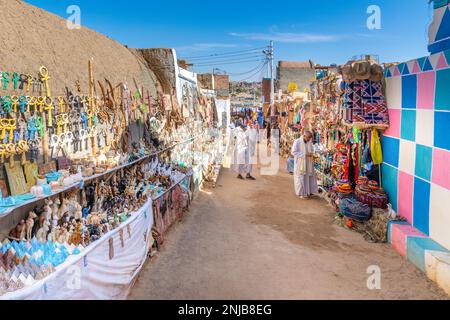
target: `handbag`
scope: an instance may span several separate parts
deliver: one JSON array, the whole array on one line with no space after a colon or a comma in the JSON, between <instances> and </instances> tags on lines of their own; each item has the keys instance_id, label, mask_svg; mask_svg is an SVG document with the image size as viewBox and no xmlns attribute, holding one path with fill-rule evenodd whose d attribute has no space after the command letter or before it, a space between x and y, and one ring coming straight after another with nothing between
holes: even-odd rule
<instances>
[{"instance_id":1,"label":"handbag","mask_svg":"<svg viewBox=\"0 0 450 320\"><path fill-rule=\"evenodd\" d=\"M370 146L371 150L371 154L373 162L376 165L383 163L382 150L377 128L371 131L371 144Z\"/></svg>"},{"instance_id":2,"label":"handbag","mask_svg":"<svg viewBox=\"0 0 450 320\"><path fill-rule=\"evenodd\" d=\"M298 157L295 163L296 165L296 175L302 175L306 174L306 160L302 157Z\"/></svg>"}]
</instances>

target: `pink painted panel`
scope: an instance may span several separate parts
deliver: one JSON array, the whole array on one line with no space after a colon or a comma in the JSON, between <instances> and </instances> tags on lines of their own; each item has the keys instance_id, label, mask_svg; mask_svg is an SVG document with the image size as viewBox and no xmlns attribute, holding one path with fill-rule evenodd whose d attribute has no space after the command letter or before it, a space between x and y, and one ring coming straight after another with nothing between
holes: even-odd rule
<instances>
[{"instance_id":1,"label":"pink painted panel","mask_svg":"<svg viewBox=\"0 0 450 320\"><path fill-rule=\"evenodd\" d=\"M384 134L390 136L398 138L400 137L400 131L401 109L388 109L389 119L389 127L385 132Z\"/></svg>"},{"instance_id":2,"label":"pink painted panel","mask_svg":"<svg viewBox=\"0 0 450 320\"><path fill-rule=\"evenodd\" d=\"M434 107L435 94L436 80L436 73L434 70L429 72L419 73L417 76L418 80L418 84L417 91L418 89L417 106L418 109L433 109Z\"/></svg>"},{"instance_id":3,"label":"pink painted panel","mask_svg":"<svg viewBox=\"0 0 450 320\"><path fill-rule=\"evenodd\" d=\"M439 149L434 149L433 151L432 178L432 182L442 187L450 190L450 151L443 150Z\"/></svg>"},{"instance_id":4,"label":"pink painted panel","mask_svg":"<svg viewBox=\"0 0 450 320\"><path fill-rule=\"evenodd\" d=\"M394 249L402 256L406 258L407 256L407 236L423 237L427 236L422 233L413 227L409 225L391 224L391 243Z\"/></svg>"},{"instance_id":5,"label":"pink painted panel","mask_svg":"<svg viewBox=\"0 0 450 320\"><path fill-rule=\"evenodd\" d=\"M412 224L413 218L413 198L414 180L413 176L399 170L398 181L398 214L403 217L407 219L408 222Z\"/></svg>"},{"instance_id":6,"label":"pink painted panel","mask_svg":"<svg viewBox=\"0 0 450 320\"><path fill-rule=\"evenodd\" d=\"M448 64L444 55L444 53L441 53L437 64L436 69L440 69L448 67Z\"/></svg>"},{"instance_id":7,"label":"pink painted panel","mask_svg":"<svg viewBox=\"0 0 450 320\"><path fill-rule=\"evenodd\" d=\"M421 71L420 67L416 59L413 70L412 69L412 73L420 73Z\"/></svg>"}]
</instances>

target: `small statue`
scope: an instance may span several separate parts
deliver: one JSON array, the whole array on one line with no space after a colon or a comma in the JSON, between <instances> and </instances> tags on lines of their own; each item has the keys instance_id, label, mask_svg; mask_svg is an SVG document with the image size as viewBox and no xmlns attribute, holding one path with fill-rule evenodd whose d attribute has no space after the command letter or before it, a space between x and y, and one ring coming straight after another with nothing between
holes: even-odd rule
<instances>
[{"instance_id":1,"label":"small statue","mask_svg":"<svg viewBox=\"0 0 450 320\"><path fill-rule=\"evenodd\" d=\"M49 230L50 225L49 221L45 220L42 227L37 231L36 236L37 240L43 242L47 239L47 235Z\"/></svg>"},{"instance_id":2,"label":"small statue","mask_svg":"<svg viewBox=\"0 0 450 320\"><path fill-rule=\"evenodd\" d=\"M64 227L64 225L67 230L67 225L70 219L68 212L64 212L59 220L59 225L63 227Z\"/></svg>"},{"instance_id":3,"label":"small statue","mask_svg":"<svg viewBox=\"0 0 450 320\"><path fill-rule=\"evenodd\" d=\"M34 211L30 211L28 217L26 221L26 239L29 241L31 241L32 237L32 231L34 224L34 219L38 218L37 217L36 213Z\"/></svg>"},{"instance_id":4,"label":"small statue","mask_svg":"<svg viewBox=\"0 0 450 320\"><path fill-rule=\"evenodd\" d=\"M53 227L50 233L47 238L50 241L56 242L58 240L58 236L60 232L60 227L58 226L54 226L56 227Z\"/></svg>"},{"instance_id":5,"label":"small statue","mask_svg":"<svg viewBox=\"0 0 450 320\"><path fill-rule=\"evenodd\" d=\"M56 213L52 213L52 221L51 223L52 229L56 227L57 227L59 218L58 217L57 211Z\"/></svg>"},{"instance_id":6,"label":"small statue","mask_svg":"<svg viewBox=\"0 0 450 320\"><path fill-rule=\"evenodd\" d=\"M64 243L66 242L67 234L68 233L66 228L65 227L61 227L63 228L60 228L57 238L57 241L60 243Z\"/></svg>"},{"instance_id":7,"label":"small statue","mask_svg":"<svg viewBox=\"0 0 450 320\"><path fill-rule=\"evenodd\" d=\"M26 220L21 220L17 226L13 229L10 231L9 236L12 238L22 240L25 238L25 233L26 231L25 226L26 228L25 221Z\"/></svg>"},{"instance_id":8,"label":"small statue","mask_svg":"<svg viewBox=\"0 0 450 320\"><path fill-rule=\"evenodd\" d=\"M57 198L52 202L52 204L50 205L52 213L52 218L54 219L55 216L59 218L58 212L59 210L60 200L61 199Z\"/></svg>"},{"instance_id":9,"label":"small statue","mask_svg":"<svg viewBox=\"0 0 450 320\"><path fill-rule=\"evenodd\" d=\"M43 208L43 212L40 214L39 219L39 228L42 228L44 224L45 221L50 222L50 221L52 217L52 212L51 205L54 203L50 200L45 199L45 204Z\"/></svg>"},{"instance_id":10,"label":"small statue","mask_svg":"<svg viewBox=\"0 0 450 320\"><path fill-rule=\"evenodd\" d=\"M75 219L80 220L82 217L82 208L81 206L75 199L71 198L67 201L68 210L69 214L70 217L74 217Z\"/></svg>"},{"instance_id":11,"label":"small statue","mask_svg":"<svg viewBox=\"0 0 450 320\"><path fill-rule=\"evenodd\" d=\"M69 211L68 204L68 200L65 198L64 198L58 210L58 215L60 219L67 213L68 215L68 209Z\"/></svg>"},{"instance_id":12,"label":"small statue","mask_svg":"<svg viewBox=\"0 0 450 320\"><path fill-rule=\"evenodd\" d=\"M97 212L91 212L87 217L86 222L88 225L92 225L96 226L100 225L101 222Z\"/></svg>"}]
</instances>

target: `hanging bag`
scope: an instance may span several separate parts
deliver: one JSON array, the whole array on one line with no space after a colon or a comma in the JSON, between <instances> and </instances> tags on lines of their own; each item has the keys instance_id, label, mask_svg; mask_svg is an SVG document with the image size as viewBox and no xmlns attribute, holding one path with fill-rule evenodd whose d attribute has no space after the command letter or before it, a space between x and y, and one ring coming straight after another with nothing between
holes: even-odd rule
<instances>
[{"instance_id":1,"label":"hanging bag","mask_svg":"<svg viewBox=\"0 0 450 320\"><path fill-rule=\"evenodd\" d=\"M371 153L372 158L375 165L381 164L383 160L382 156L382 152L381 143L379 138L378 131L377 129L372 129L371 136L371 141L370 145Z\"/></svg>"}]
</instances>

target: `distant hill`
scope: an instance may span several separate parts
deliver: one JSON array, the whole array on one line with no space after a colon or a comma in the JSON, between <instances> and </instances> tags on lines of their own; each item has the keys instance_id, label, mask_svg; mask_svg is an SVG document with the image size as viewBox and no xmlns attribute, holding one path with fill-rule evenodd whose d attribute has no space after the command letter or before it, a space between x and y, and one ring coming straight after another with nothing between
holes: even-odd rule
<instances>
[{"instance_id":1,"label":"distant hill","mask_svg":"<svg viewBox=\"0 0 450 320\"><path fill-rule=\"evenodd\" d=\"M235 107L243 107L254 106L260 102L261 102L262 88L262 83L260 82L234 81L230 83L231 105Z\"/></svg>"},{"instance_id":2,"label":"distant hill","mask_svg":"<svg viewBox=\"0 0 450 320\"><path fill-rule=\"evenodd\" d=\"M15 71L21 73L32 73L35 77L41 65L48 67L50 78L50 85L53 95L63 94L65 85L74 90L76 81L80 82L83 93L88 93L88 59L93 58L94 73L95 79L103 81L105 77L115 85L121 82L126 82L131 89L135 90L137 86L144 86L151 90L152 94L156 94L155 85L156 78L143 59L133 50L93 30L83 27L78 30L71 30L67 27L66 20L46 11L18 0L0 0L1 15L0 24L0 65L2 70Z\"/></svg>"}]
</instances>

